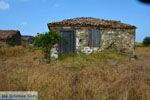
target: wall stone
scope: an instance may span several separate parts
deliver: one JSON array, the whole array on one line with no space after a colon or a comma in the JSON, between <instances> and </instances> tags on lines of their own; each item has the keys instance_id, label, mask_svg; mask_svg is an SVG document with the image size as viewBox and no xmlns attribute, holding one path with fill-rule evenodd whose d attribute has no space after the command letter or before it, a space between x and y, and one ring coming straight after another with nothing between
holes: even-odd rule
<instances>
[{"instance_id":1,"label":"wall stone","mask_svg":"<svg viewBox=\"0 0 150 100\"><path fill-rule=\"evenodd\" d=\"M88 28L84 27L80 28L76 28L76 51L79 53L83 51L84 50L86 49L84 48L88 46L88 39L89 37L88 32Z\"/></svg>"},{"instance_id":2,"label":"wall stone","mask_svg":"<svg viewBox=\"0 0 150 100\"><path fill-rule=\"evenodd\" d=\"M56 47L52 49L51 52L51 58L53 59L57 59L59 54L58 53L57 47Z\"/></svg>"}]
</instances>

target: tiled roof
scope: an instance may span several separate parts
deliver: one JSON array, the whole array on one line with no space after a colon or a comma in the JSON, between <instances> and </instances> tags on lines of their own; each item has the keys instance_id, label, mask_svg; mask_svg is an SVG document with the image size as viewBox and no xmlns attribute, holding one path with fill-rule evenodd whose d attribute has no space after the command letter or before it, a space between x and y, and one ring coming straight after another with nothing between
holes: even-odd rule
<instances>
[{"instance_id":1,"label":"tiled roof","mask_svg":"<svg viewBox=\"0 0 150 100\"><path fill-rule=\"evenodd\" d=\"M20 31L14 30L0 30L0 40L6 39L7 37L11 35L20 34Z\"/></svg>"},{"instance_id":2,"label":"tiled roof","mask_svg":"<svg viewBox=\"0 0 150 100\"><path fill-rule=\"evenodd\" d=\"M127 24L125 24L119 21L109 20L100 19L96 18L88 17L78 17L80 18L67 19L62 21L49 23L48 25L49 27L58 26L91 26L100 27L107 28L105 27L112 28L136 28L135 26Z\"/></svg>"}]
</instances>

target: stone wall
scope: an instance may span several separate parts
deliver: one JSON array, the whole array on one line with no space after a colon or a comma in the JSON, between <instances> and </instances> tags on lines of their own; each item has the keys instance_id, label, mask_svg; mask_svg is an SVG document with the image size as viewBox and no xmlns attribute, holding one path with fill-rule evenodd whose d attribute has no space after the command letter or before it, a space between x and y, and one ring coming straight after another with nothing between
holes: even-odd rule
<instances>
[{"instance_id":1,"label":"stone wall","mask_svg":"<svg viewBox=\"0 0 150 100\"><path fill-rule=\"evenodd\" d=\"M89 29L92 27L84 27L80 28L77 28L76 31L76 45L77 43L76 47L78 48L76 48L78 52L86 53L90 52L101 51L105 49L112 49L120 52L124 52L129 54L133 54L134 53L135 45L134 46L135 40L135 29L100 29L101 34L100 41L100 47L89 47L88 40L89 42Z\"/></svg>"},{"instance_id":2,"label":"stone wall","mask_svg":"<svg viewBox=\"0 0 150 100\"><path fill-rule=\"evenodd\" d=\"M7 30L0 30L0 41L7 43L9 45L13 46L17 45L21 45L21 36L20 31L16 31L10 30L11 31Z\"/></svg>"},{"instance_id":3,"label":"stone wall","mask_svg":"<svg viewBox=\"0 0 150 100\"><path fill-rule=\"evenodd\" d=\"M82 27L80 28L76 28L76 45L77 53L82 53L89 54L93 52L97 51L101 48L99 47L89 47L89 29L92 27Z\"/></svg>"},{"instance_id":4,"label":"stone wall","mask_svg":"<svg viewBox=\"0 0 150 100\"><path fill-rule=\"evenodd\" d=\"M8 38L7 36L6 43L12 46L19 45L21 45L21 37L20 33L16 33L18 34L10 35Z\"/></svg>"},{"instance_id":5,"label":"stone wall","mask_svg":"<svg viewBox=\"0 0 150 100\"><path fill-rule=\"evenodd\" d=\"M134 46L135 40L135 29L105 29L101 30L101 47L102 51L104 49L111 49L116 50L122 52L128 53L129 54L133 54L134 52L135 46L134 48L135 44Z\"/></svg>"},{"instance_id":6,"label":"stone wall","mask_svg":"<svg viewBox=\"0 0 150 100\"><path fill-rule=\"evenodd\" d=\"M93 27L56 27L54 28L55 27L49 29L60 31L59 30L60 28L63 29L75 29L76 31L76 50L77 54L83 53L88 54L95 52L99 52L106 49L111 49L116 50L122 52L128 53L129 54L133 54L134 52L135 33L135 29L107 29L109 28L105 29L100 29L101 35L99 38L100 38L100 46L98 47L89 47L89 29L90 29ZM55 53L57 52L55 51L54 51ZM95 28L94 26L93 29L94 28ZM55 50L57 50L56 48Z\"/></svg>"}]
</instances>

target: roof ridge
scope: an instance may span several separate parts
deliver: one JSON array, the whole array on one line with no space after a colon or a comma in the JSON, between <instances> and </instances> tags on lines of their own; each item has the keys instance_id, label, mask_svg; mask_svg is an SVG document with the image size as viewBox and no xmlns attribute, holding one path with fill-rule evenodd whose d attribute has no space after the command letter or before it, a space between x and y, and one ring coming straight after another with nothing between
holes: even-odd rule
<instances>
[{"instance_id":1,"label":"roof ridge","mask_svg":"<svg viewBox=\"0 0 150 100\"><path fill-rule=\"evenodd\" d=\"M63 20L61 21L49 23L48 25L52 26L55 25L53 26L60 25L68 25L69 27L69 25L73 26L77 25L84 26L94 26L105 27L120 28L137 28L135 26L128 24L122 23L121 21L113 20L107 20L98 18L90 17L75 17L77 18L72 18Z\"/></svg>"}]
</instances>

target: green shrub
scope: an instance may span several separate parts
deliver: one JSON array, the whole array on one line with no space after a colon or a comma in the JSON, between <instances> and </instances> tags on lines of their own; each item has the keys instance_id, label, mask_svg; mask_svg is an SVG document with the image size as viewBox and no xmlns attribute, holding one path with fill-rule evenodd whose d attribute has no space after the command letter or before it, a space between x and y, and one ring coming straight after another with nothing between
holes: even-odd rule
<instances>
[{"instance_id":1,"label":"green shrub","mask_svg":"<svg viewBox=\"0 0 150 100\"><path fill-rule=\"evenodd\" d=\"M41 35L35 37L34 40L33 45L34 43L34 46L41 48L44 53L44 57L48 60L49 63L51 60L51 50L55 45L56 44L62 40L63 39L60 33L56 31L50 31L43 34L39 34Z\"/></svg>"},{"instance_id":2,"label":"green shrub","mask_svg":"<svg viewBox=\"0 0 150 100\"><path fill-rule=\"evenodd\" d=\"M143 44L147 46L150 45L150 37L146 37L143 41Z\"/></svg>"}]
</instances>

